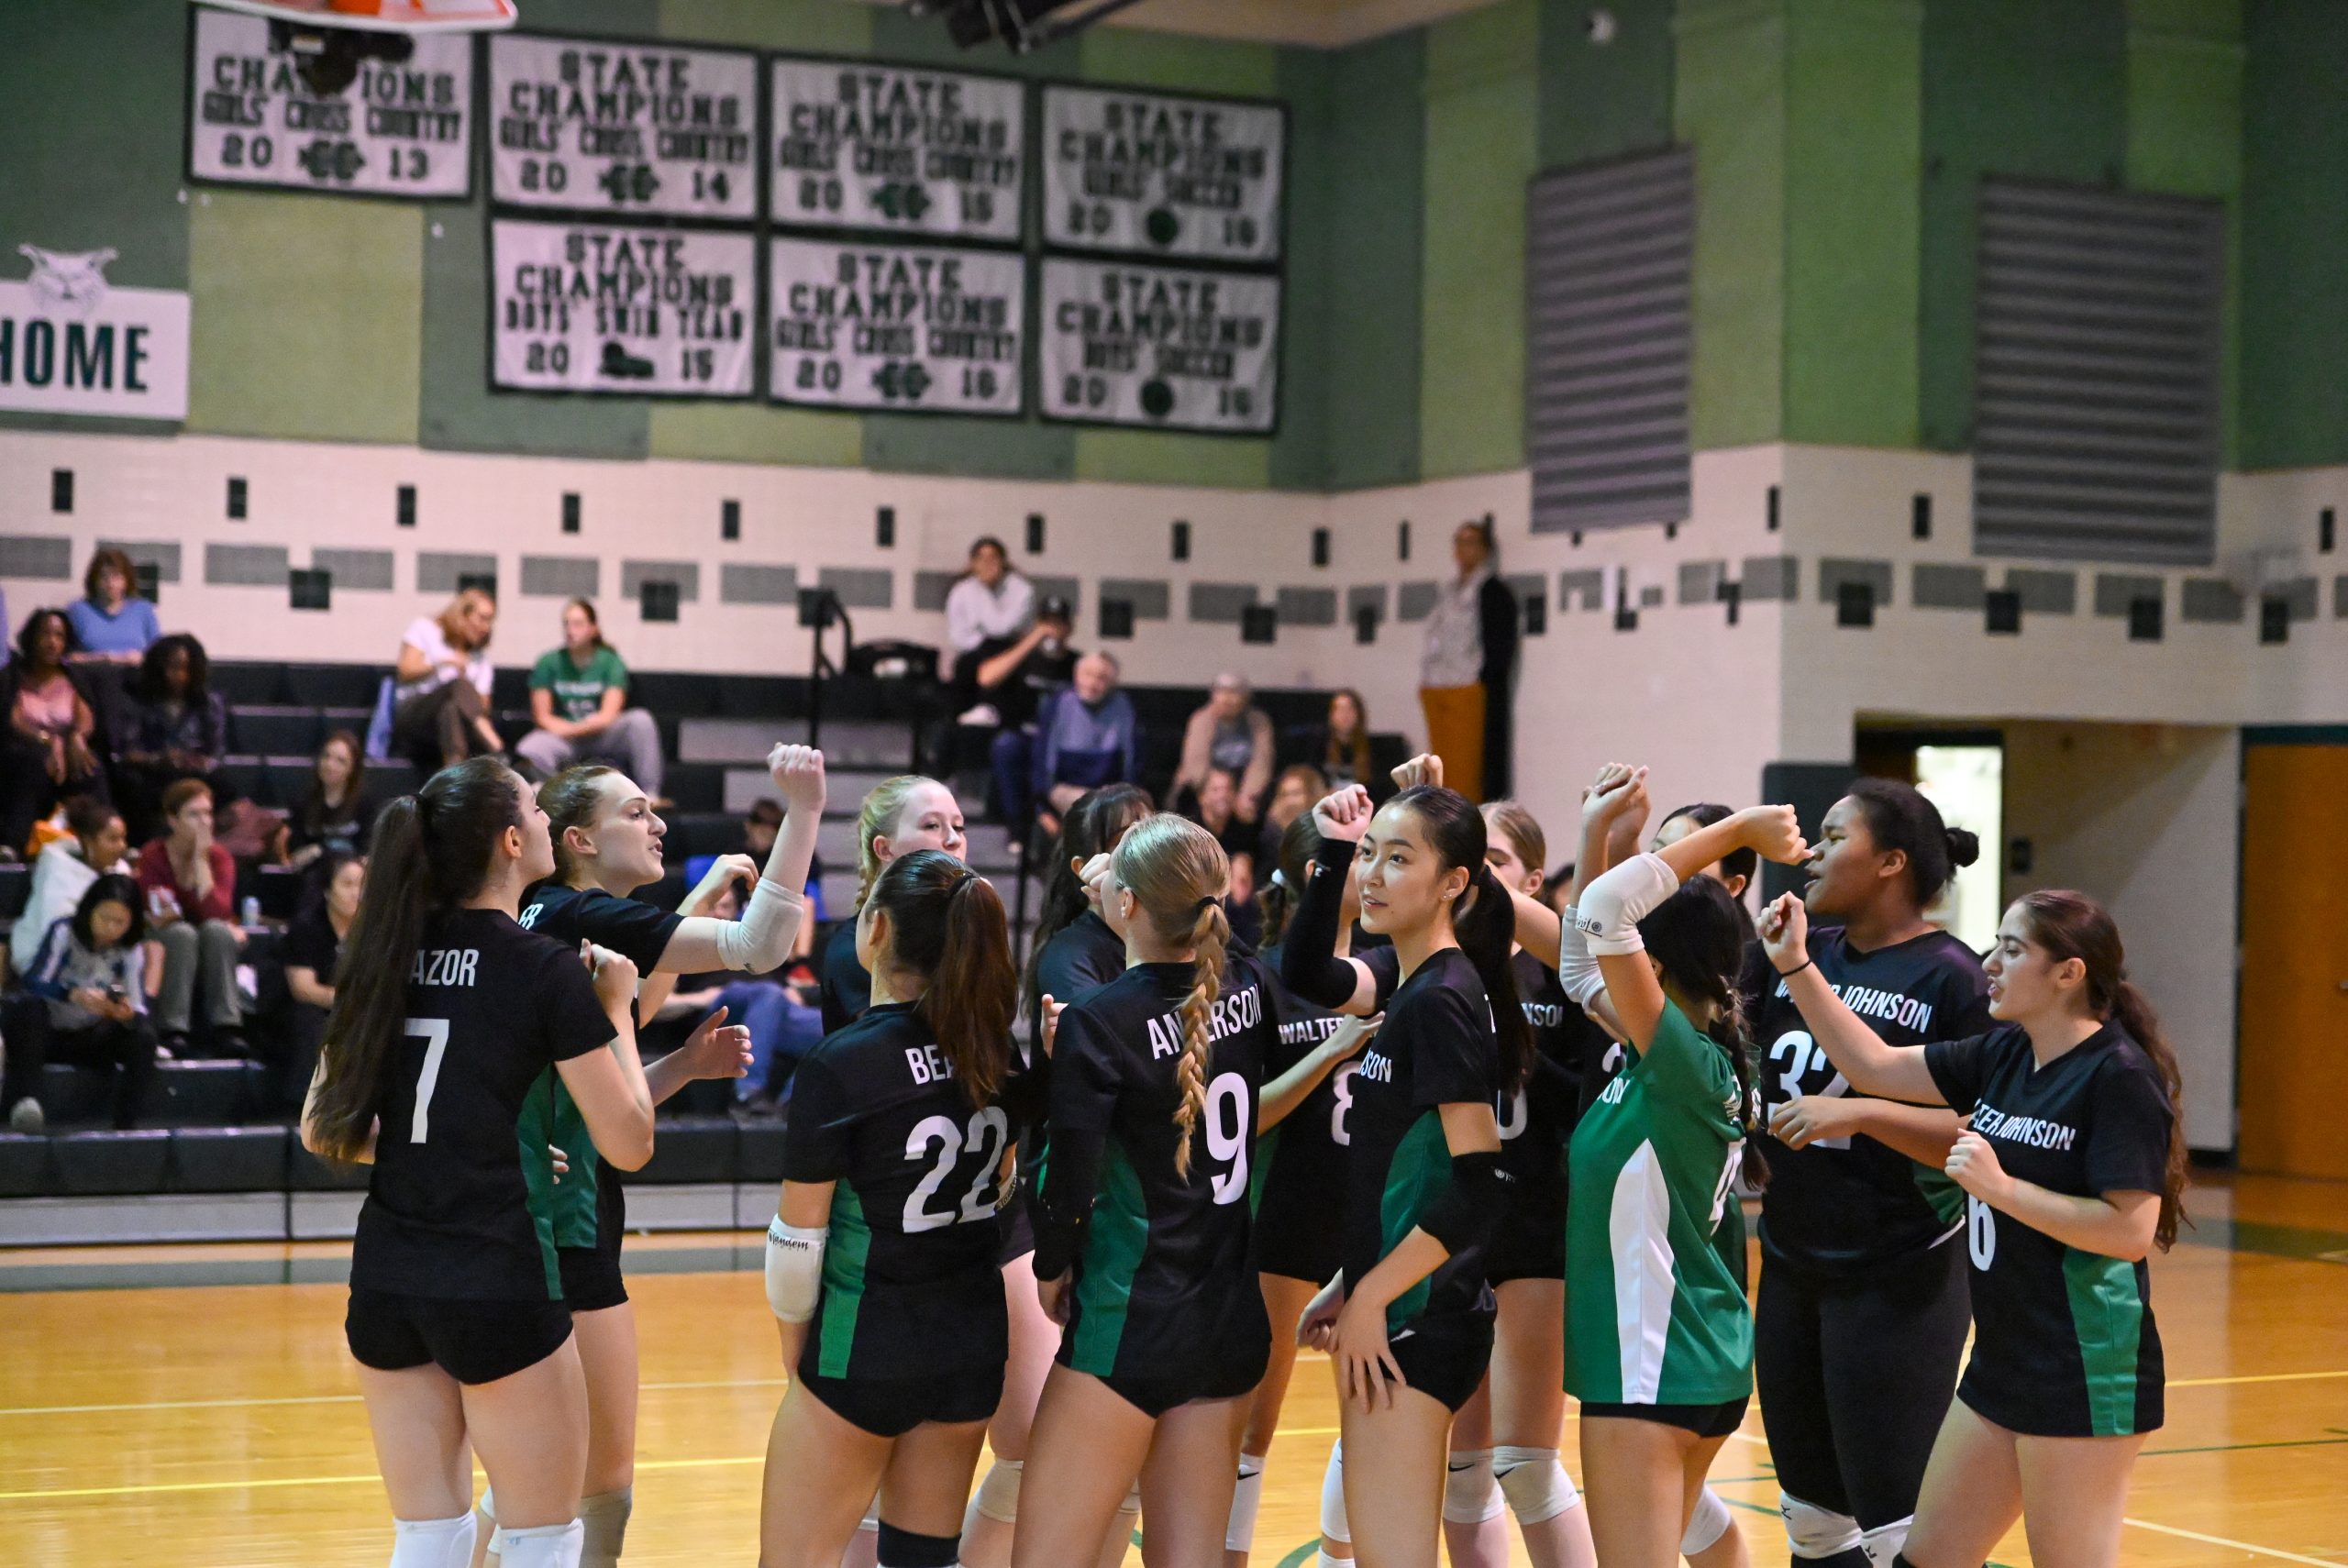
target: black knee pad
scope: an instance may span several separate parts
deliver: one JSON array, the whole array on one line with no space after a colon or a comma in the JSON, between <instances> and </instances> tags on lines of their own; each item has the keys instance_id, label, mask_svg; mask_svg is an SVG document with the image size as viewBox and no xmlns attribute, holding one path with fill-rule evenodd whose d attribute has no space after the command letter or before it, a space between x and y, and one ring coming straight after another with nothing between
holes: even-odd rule
<instances>
[{"instance_id":1,"label":"black knee pad","mask_svg":"<svg viewBox=\"0 0 2348 1568\"><path fill-rule=\"evenodd\" d=\"M877 1557L880 1568L956 1568L958 1553L959 1535L936 1536L922 1535L898 1529L882 1520L878 1527Z\"/></svg>"}]
</instances>

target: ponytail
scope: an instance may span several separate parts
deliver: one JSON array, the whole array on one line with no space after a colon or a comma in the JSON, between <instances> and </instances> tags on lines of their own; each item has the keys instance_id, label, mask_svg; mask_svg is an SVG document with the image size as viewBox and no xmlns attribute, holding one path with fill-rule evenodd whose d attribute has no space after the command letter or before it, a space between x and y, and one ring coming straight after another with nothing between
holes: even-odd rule
<instances>
[{"instance_id":1,"label":"ponytail","mask_svg":"<svg viewBox=\"0 0 2348 1568\"><path fill-rule=\"evenodd\" d=\"M2154 1236L2155 1244L2165 1252L2173 1247L2187 1219L2183 1199L2188 1178L2188 1152L2181 1110L2183 1088L2179 1065L2173 1045L2147 996L2123 977L2117 982L2109 1017L2143 1049L2153 1064L2172 1110L2167 1150L2165 1154L2159 1217Z\"/></svg>"},{"instance_id":2,"label":"ponytail","mask_svg":"<svg viewBox=\"0 0 2348 1568\"><path fill-rule=\"evenodd\" d=\"M1513 900L1494 874L1479 859L1467 893L1453 915L1453 929L1461 949L1475 966L1490 1004L1497 1043L1502 1091L1511 1092L1523 1086L1531 1072L1533 1053L1530 1029L1523 1013L1512 961L1515 922Z\"/></svg>"},{"instance_id":3,"label":"ponytail","mask_svg":"<svg viewBox=\"0 0 2348 1568\"><path fill-rule=\"evenodd\" d=\"M1212 1015L1220 993L1231 930L1219 896L1209 895L1203 899L1188 944L1195 948L1193 985L1180 1009L1184 1027L1184 1043L1176 1064L1176 1079L1181 1097L1173 1119L1182 1136L1175 1154L1176 1175L1187 1178L1194 1132L1206 1105Z\"/></svg>"},{"instance_id":4,"label":"ponytail","mask_svg":"<svg viewBox=\"0 0 2348 1568\"><path fill-rule=\"evenodd\" d=\"M493 850L507 830L521 825L520 779L495 757L477 757L436 773L416 795L398 797L382 810L374 829L368 882L358 914L344 943L335 978L336 998L322 1048L320 1073L309 1121L318 1148L332 1158L356 1161L367 1148L388 1063L404 1037L407 984L428 919L477 894L488 878Z\"/></svg>"},{"instance_id":5,"label":"ponytail","mask_svg":"<svg viewBox=\"0 0 2348 1568\"><path fill-rule=\"evenodd\" d=\"M1725 1055L1738 1088L1737 1124L1745 1136L1741 1169L1748 1185L1757 1188L1767 1185L1767 1163L1754 1135L1765 1129L1749 1031L1743 1012L1739 981L1749 926L1743 907L1719 880L1707 875L1691 878L1637 924L1647 955L1657 963L1667 984L1686 997L1711 1003L1714 1017L1704 1032Z\"/></svg>"},{"instance_id":6,"label":"ponytail","mask_svg":"<svg viewBox=\"0 0 2348 1568\"><path fill-rule=\"evenodd\" d=\"M991 1102L1007 1075L1018 978L1009 945L1008 924L999 896L984 878L942 850L921 850L893 858L881 869L870 891L870 900L890 920L889 968L921 979L925 987L914 1010L929 1028L975 1109Z\"/></svg>"}]
</instances>

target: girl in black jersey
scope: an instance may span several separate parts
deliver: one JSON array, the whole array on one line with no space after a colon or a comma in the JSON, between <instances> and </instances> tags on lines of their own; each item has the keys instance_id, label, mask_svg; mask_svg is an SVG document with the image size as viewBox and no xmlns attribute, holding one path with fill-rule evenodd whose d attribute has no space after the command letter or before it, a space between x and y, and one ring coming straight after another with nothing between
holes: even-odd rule
<instances>
[{"instance_id":1,"label":"girl in black jersey","mask_svg":"<svg viewBox=\"0 0 2348 1568\"><path fill-rule=\"evenodd\" d=\"M718 969L763 972L788 957L804 913L803 892L825 797L821 754L802 745L777 745L769 756L769 771L789 811L763 874L744 856L723 856L676 912L667 911L627 896L661 877L664 825L644 789L615 768L595 765L567 769L538 791L553 839L555 874L526 895L519 916L525 927L566 942L589 939L626 955L644 978L637 1003L639 1022L656 1015L681 974ZM583 1568L608 1568L620 1558L632 1507L638 1361L636 1325L620 1269L626 1205L617 1176L598 1163L564 1087L549 1075L531 1099L522 1143L536 1209L553 1233L588 1384L591 1418ZM716 1014L687 1042L645 1069L657 1105L699 1077L741 1077L748 1066L748 1034ZM714 919L703 912L727 883L754 875L759 880L737 921ZM574 1169L558 1184L544 1153L548 1144L568 1151ZM482 1501L482 1518L495 1528L497 1498L493 1486Z\"/></svg>"},{"instance_id":2,"label":"girl in black jersey","mask_svg":"<svg viewBox=\"0 0 2348 1568\"><path fill-rule=\"evenodd\" d=\"M1929 1457L1958 1373L1969 1317L1961 1242L1963 1197L1941 1171L1960 1128L1955 1112L1855 1095L1779 979L1755 950L1742 989L1757 1047L1772 1135L1761 1141L1772 1173L1758 1220L1762 1269L1755 1309L1756 1384L1793 1555L1800 1561L1852 1568L1888 1563L1904 1540ZM1978 848L1973 834L1949 830L1933 802L1903 782L1867 778L1828 812L1804 899L1809 915L1842 922L1811 929L1807 955L1820 975L1889 1046L1974 1035L1991 1027L1980 959L1922 914Z\"/></svg>"},{"instance_id":3,"label":"girl in black jersey","mask_svg":"<svg viewBox=\"0 0 2348 1568\"><path fill-rule=\"evenodd\" d=\"M2116 1562L2129 1474L2146 1435L2163 1423L2164 1371L2144 1261L2152 1248L2173 1244L2182 1215L2186 1159L2176 1057L2147 1000L2126 980L2121 939L2109 914L2083 893L2041 890L2010 907L1986 966L1993 1027L1984 1035L1918 1045L1891 1045L1840 997L1811 955L1803 906L1790 894L1772 905L1762 924L1767 955L1832 1062L1862 1092L1953 1108L1966 1118L1944 1169L1967 1198L1964 1243L1970 1262L1975 1344L1933 1450L1900 1562L1913 1568L1970 1568L2022 1517L2033 1562L2093 1568Z\"/></svg>"},{"instance_id":4,"label":"girl in black jersey","mask_svg":"<svg viewBox=\"0 0 2348 1568\"><path fill-rule=\"evenodd\" d=\"M989 1428L988 1443L993 1460L964 1515L962 1558L963 1568L1007 1568L1030 1430L1059 1337L1058 1327L1040 1310L1033 1265L1034 1239L1026 1196L1042 1171L1042 1128L1017 1128L1021 1188L1004 1207L1003 1284L1013 1329L1002 1397ZM1152 812L1149 793L1133 785L1115 783L1081 795L1065 813L1022 987L1022 1001L1030 1023L1024 1066L1042 1077L1046 1000L1065 1004L1120 977L1125 966L1124 943L1091 906L1091 889L1080 873L1095 856L1112 852L1128 829ZM1113 1568L1124 1559L1139 1499L1131 1496L1102 1544L1101 1568Z\"/></svg>"},{"instance_id":5,"label":"girl in black jersey","mask_svg":"<svg viewBox=\"0 0 2348 1568\"><path fill-rule=\"evenodd\" d=\"M482 756L443 770L383 810L374 832L370 881L337 978L337 999L302 1121L305 1147L328 1157L374 1165L354 1241L347 1329L397 1526L392 1568L442 1568L469 1560L475 1541L467 1450L479 1454L503 1500L504 1568L549 1568L579 1562L588 1419L584 1385L556 1259L531 1211L516 1129L534 1083L549 1066L560 1076L605 1158L635 1169L651 1154L654 1107L633 1043L634 965L616 953L529 933L515 919L524 888L553 868L547 821L525 783L500 761Z\"/></svg>"},{"instance_id":6,"label":"girl in black jersey","mask_svg":"<svg viewBox=\"0 0 2348 1568\"><path fill-rule=\"evenodd\" d=\"M857 923L859 962L873 977L869 1009L858 1021L825 1039L797 1068L784 1153L784 1176L768 1250L767 1286L793 1379L775 1418L765 1467L760 1560L765 1568L832 1568L856 1534L866 1502L879 1491L878 1561L889 1568L950 1568L958 1560L958 1527L981 1442L1002 1388L1007 1334L995 1214L1006 1184L1013 1123L1006 1106L1017 983L1002 906L990 884L953 856L930 849L894 857L869 889Z\"/></svg>"},{"instance_id":7,"label":"girl in black jersey","mask_svg":"<svg viewBox=\"0 0 2348 1568\"><path fill-rule=\"evenodd\" d=\"M838 1031L862 1014L867 1002L870 977L857 957L855 919L882 868L893 856L917 849L937 849L959 860L965 856L964 816L950 790L938 780L914 774L888 778L867 793L858 813L859 884L855 906L835 929L825 949L819 997L825 1033Z\"/></svg>"},{"instance_id":8,"label":"girl in black jersey","mask_svg":"<svg viewBox=\"0 0 2348 1568\"><path fill-rule=\"evenodd\" d=\"M1454 1416L1476 1391L1490 1357L1494 1298L1483 1277L1486 1242L1508 1198L1496 1103L1525 1081L1531 1047L1510 961L1512 913L1508 896L1486 865L1487 834L1477 808L1453 790L1423 783L1405 790L1373 816L1366 791L1354 786L1315 807L1325 873L1342 874L1355 859L1364 927L1390 937L1393 947L1342 961L1331 954L1333 893L1312 882L1283 957L1283 979L1303 997L1350 1013L1367 1012L1390 996L1382 1034L1353 1076L1343 1266L1300 1321L1299 1340L1330 1350L1342 1399L1342 1498L1357 1560L1370 1564L1434 1562L1437 1551L1447 1434Z\"/></svg>"},{"instance_id":9,"label":"girl in black jersey","mask_svg":"<svg viewBox=\"0 0 2348 1568\"><path fill-rule=\"evenodd\" d=\"M1036 1208L1038 1295L1067 1331L1037 1410L1027 1466L1031 1475L1013 1551L1015 1568L1061 1568L1092 1560L1127 1488L1139 1475L1153 1562L1219 1568L1232 1497L1242 1401L1263 1375L1270 1331L1253 1267L1247 1200L1256 1134L1290 1110L1368 1032L1359 1025L1338 1032L1265 1085L1280 1056L1279 988L1257 959L1227 952L1228 861L1211 835L1193 823L1158 814L1127 832L1102 879L1100 909L1125 943L1128 966L1119 979L1067 1006L1058 1021L1051 1073L1051 1156Z\"/></svg>"}]
</instances>

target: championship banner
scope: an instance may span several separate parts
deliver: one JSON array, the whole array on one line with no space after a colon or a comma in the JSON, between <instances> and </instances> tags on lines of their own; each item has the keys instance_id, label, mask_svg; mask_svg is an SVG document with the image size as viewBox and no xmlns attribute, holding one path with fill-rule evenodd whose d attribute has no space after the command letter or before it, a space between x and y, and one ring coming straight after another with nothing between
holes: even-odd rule
<instances>
[{"instance_id":1,"label":"championship banner","mask_svg":"<svg viewBox=\"0 0 2348 1568\"><path fill-rule=\"evenodd\" d=\"M1268 276L1195 271L1141 265L1050 259L1044 263L1039 372L1043 415L1051 419L1211 432L1268 433L1276 424L1279 280Z\"/></svg>"},{"instance_id":2,"label":"championship banner","mask_svg":"<svg viewBox=\"0 0 2348 1568\"><path fill-rule=\"evenodd\" d=\"M493 129L492 196L496 203L515 206L749 221L757 217L757 57L749 52L499 33L490 39L488 113Z\"/></svg>"},{"instance_id":3,"label":"championship banner","mask_svg":"<svg viewBox=\"0 0 2348 1568\"><path fill-rule=\"evenodd\" d=\"M320 95L303 83L294 52L271 46L271 25L262 17L197 7L191 65L189 165L192 178L206 182L417 198L466 198L471 193L473 101L472 46L467 34L416 34L412 57L400 62L363 59L350 85L337 93Z\"/></svg>"},{"instance_id":4,"label":"championship banner","mask_svg":"<svg viewBox=\"0 0 2348 1568\"><path fill-rule=\"evenodd\" d=\"M1279 256L1285 121L1280 106L1148 94L1122 90L1049 86L1044 92L1045 237L1049 245L1076 249L1126 251L1234 261L1268 261Z\"/></svg>"},{"instance_id":5,"label":"championship banner","mask_svg":"<svg viewBox=\"0 0 2348 1568\"><path fill-rule=\"evenodd\" d=\"M1017 81L904 67L780 59L773 61L770 215L775 222L796 226L892 231L930 236L1014 241L1020 237L1026 129L1024 88Z\"/></svg>"},{"instance_id":6,"label":"championship banner","mask_svg":"<svg viewBox=\"0 0 2348 1568\"><path fill-rule=\"evenodd\" d=\"M184 420L188 397L190 299L188 293L111 285L104 271L118 255L112 248L69 253L20 243L13 250L30 263L27 280L0 282L0 410L72 415Z\"/></svg>"},{"instance_id":7,"label":"championship banner","mask_svg":"<svg viewBox=\"0 0 2348 1568\"><path fill-rule=\"evenodd\" d=\"M770 248L770 398L781 403L830 407L1017 415L1024 410L1023 360L1026 259L1017 253L776 238Z\"/></svg>"},{"instance_id":8,"label":"championship banner","mask_svg":"<svg viewBox=\"0 0 2348 1568\"><path fill-rule=\"evenodd\" d=\"M500 219L492 224L493 388L503 390L740 398L753 395L757 242L748 235Z\"/></svg>"}]
</instances>

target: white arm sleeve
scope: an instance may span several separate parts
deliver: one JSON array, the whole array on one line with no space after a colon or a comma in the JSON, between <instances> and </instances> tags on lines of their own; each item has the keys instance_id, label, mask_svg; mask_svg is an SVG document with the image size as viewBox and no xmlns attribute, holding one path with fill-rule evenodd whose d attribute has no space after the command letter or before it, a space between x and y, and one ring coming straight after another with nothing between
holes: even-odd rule
<instances>
[{"instance_id":1,"label":"white arm sleeve","mask_svg":"<svg viewBox=\"0 0 2348 1568\"><path fill-rule=\"evenodd\" d=\"M1627 859L1602 875L1586 889L1578 905L1578 925L1593 955L1623 955L1645 951L1636 923L1677 891L1680 881L1667 862L1650 852Z\"/></svg>"},{"instance_id":2,"label":"white arm sleeve","mask_svg":"<svg viewBox=\"0 0 2348 1568\"><path fill-rule=\"evenodd\" d=\"M786 1225L778 1214L769 1226L765 1269L766 1292L773 1313L782 1322L805 1323L814 1312L829 1228L810 1229Z\"/></svg>"},{"instance_id":3,"label":"white arm sleeve","mask_svg":"<svg viewBox=\"0 0 2348 1568\"><path fill-rule=\"evenodd\" d=\"M726 969L760 974L779 966L789 955L804 908L804 894L763 876L754 889L739 921L721 923L715 934L720 955Z\"/></svg>"},{"instance_id":4,"label":"white arm sleeve","mask_svg":"<svg viewBox=\"0 0 2348 1568\"><path fill-rule=\"evenodd\" d=\"M1564 989L1577 1006L1587 1010L1592 999L1607 988L1580 924L1578 905L1567 910L1560 932L1560 979Z\"/></svg>"}]
</instances>

